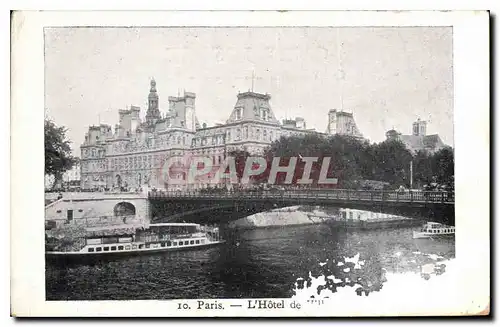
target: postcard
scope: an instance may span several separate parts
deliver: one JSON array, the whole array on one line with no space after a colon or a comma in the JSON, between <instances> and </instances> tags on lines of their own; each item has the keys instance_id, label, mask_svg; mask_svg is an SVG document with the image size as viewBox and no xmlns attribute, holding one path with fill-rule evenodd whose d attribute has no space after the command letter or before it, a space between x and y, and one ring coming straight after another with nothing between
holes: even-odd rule
<instances>
[{"instance_id":1,"label":"postcard","mask_svg":"<svg viewBox=\"0 0 500 327\"><path fill-rule=\"evenodd\" d=\"M280 11L38 12L19 11L12 15L12 122L11 315L21 317L249 317L444 316L489 315L490 293L489 180L489 12Z\"/></svg>"}]
</instances>

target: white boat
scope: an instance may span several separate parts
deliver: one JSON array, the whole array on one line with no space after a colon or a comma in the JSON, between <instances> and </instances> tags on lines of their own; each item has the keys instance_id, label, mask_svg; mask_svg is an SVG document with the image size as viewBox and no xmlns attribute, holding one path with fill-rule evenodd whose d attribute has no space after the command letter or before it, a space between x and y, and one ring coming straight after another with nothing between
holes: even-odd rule
<instances>
[{"instance_id":1,"label":"white boat","mask_svg":"<svg viewBox=\"0 0 500 327\"><path fill-rule=\"evenodd\" d=\"M442 224L434 222L427 222L421 229L420 231L413 231L413 238L415 239L428 238L451 237L455 235L455 226L449 226Z\"/></svg>"},{"instance_id":2,"label":"white boat","mask_svg":"<svg viewBox=\"0 0 500 327\"><path fill-rule=\"evenodd\" d=\"M55 247L46 251L46 256L50 258L57 257L92 257L108 255L135 254L140 254L152 252L159 252L192 249L210 246L220 244L226 242L220 238L218 227L210 227L192 223L162 223L158 224L150 224L148 228L129 229L124 229L120 232L117 232L117 228L112 226L101 228L87 229L88 234L83 245L80 249L59 249Z\"/></svg>"}]
</instances>

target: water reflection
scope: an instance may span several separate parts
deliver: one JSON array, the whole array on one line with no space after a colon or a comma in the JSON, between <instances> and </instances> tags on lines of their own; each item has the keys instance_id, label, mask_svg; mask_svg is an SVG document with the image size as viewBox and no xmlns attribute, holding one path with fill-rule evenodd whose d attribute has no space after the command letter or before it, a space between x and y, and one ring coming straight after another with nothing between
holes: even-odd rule
<instances>
[{"instance_id":1,"label":"water reflection","mask_svg":"<svg viewBox=\"0 0 500 327\"><path fill-rule=\"evenodd\" d=\"M324 273L327 267L337 274L349 274L372 284L383 283L383 271L400 272L418 270L421 263L428 259L418 253L430 253L450 258L455 256L454 240L413 240L411 228L384 230L347 231L330 228L327 224L242 231L225 231L226 244L213 248L189 251L163 253L145 256L127 257L94 263L65 266L49 264L47 268L47 300L159 299L190 298L227 298L292 297L297 278L308 276L310 271L315 277ZM345 262L345 257L352 257L359 253L359 260L364 261L363 269L350 268L350 272L344 272L347 266L338 266L338 262ZM328 262L336 262L331 266L318 264Z\"/></svg>"}]
</instances>

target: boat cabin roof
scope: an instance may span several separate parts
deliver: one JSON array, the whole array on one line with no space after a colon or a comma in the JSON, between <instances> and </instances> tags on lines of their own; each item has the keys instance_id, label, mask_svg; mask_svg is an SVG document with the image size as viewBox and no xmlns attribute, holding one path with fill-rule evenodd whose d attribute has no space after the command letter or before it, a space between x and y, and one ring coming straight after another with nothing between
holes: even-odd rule
<instances>
[{"instance_id":1,"label":"boat cabin roof","mask_svg":"<svg viewBox=\"0 0 500 327\"><path fill-rule=\"evenodd\" d=\"M103 226L87 227L86 230L90 232L103 231L115 230L126 229L133 229L137 228L137 226L132 224L121 224L119 225L109 225Z\"/></svg>"},{"instance_id":2,"label":"boat cabin roof","mask_svg":"<svg viewBox=\"0 0 500 327\"><path fill-rule=\"evenodd\" d=\"M122 236L134 235L138 226L129 224L123 224L121 225L114 225L104 226L90 227L86 228L86 237L89 238L95 237Z\"/></svg>"},{"instance_id":3,"label":"boat cabin roof","mask_svg":"<svg viewBox=\"0 0 500 327\"><path fill-rule=\"evenodd\" d=\"M426 228L454 228L454 226L450 226L443 224L435 222L428 222L423 226Z\"/></svg>"}]
</instances>

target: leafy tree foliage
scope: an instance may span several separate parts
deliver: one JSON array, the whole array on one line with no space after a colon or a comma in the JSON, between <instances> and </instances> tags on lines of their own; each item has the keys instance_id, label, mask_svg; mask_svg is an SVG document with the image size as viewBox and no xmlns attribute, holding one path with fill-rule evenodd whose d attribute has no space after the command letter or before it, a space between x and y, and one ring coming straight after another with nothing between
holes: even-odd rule
<instances>
[{"instance_id":1,"label":"leafy tree foliage","mask_svg":"<svg viewBox=\"0 0 500 327\"><path fill-rule=\"evenodd\" d=\"M242 178L247 158L251 156L247 151L236 150L234 151L229 151L228 156L232 157L236 160L235 161L236 174L238 178L238 182L240 182L241 178ZM227 173L229 169L229 166L226 170Z\"/></svg>"},{"instance_id":2,"label":"leafy tree foliage","mask_svg":"<svg viewBox=\"0 0 500 327\"><path fill-rule=\"evenodd\" d=\"M423 151L412 154L403 143L397 140L387 140L383 142L371 144L349 136L335 135L331 136L312 135L284 137L272 143L265 153L268 163L268 169L262 176L261 180L266 182L273 158L280 157L280 165L285 166L292 157L314 157L318 158L311 171L311 179L318 181L324 157L331 157L327 177L336 177L339 181L337 187L348 188L358 188L360 180L375 180L389 182L392 187L401 185L410 186L410 166L413 161L413 174L414 186L420 187L431 182L443 183L453 186L454 166L453 148L445 148L433 154ZM298 160L294 177L293 184L302 176L305 164L302 160ZM283 183L286 173L278 174L277 183Z\"/></svg>"},{"instance_id":3,"label":"leafy tree foliage","mask_svg":"<svg viewBox=\"0 0 500 327\"><path fill-rule=\"evenodd\" d=\"M447 184L454 186L454 153L452 147L446 147L434 153L430 158L431 160L431 167L433 175L438 183L442 183Z\"/></svg>"},{"instance_id":4,"label":"leafy tree foliage","mask_svg":"<svg viewBox=\"0 0 500 327\"><path fill-rule=\"evenodd\" d=\"M64 172L72 168L76 160L71 154L70 142L66 137L66 128L61 126L59 127L52 121L46 118L45 123L45 139L44 137L45 145L45 174L55 176L54 186L62 180L62 176Z\"/></svg>"},{"instance_id":5,"label":"leafy tree foliage","mask_svg":"<svg viewBox=\"0 0 500 327\"><path fill-rule=\"evenodd\" d=\"M375 170L374 179L388 182L393 185L410 185L410 163L413 159L411 153L402 142L395 140L388 140L374 145L374 154L373 158L375 165Z\"/></svg>"}]
</instances>

